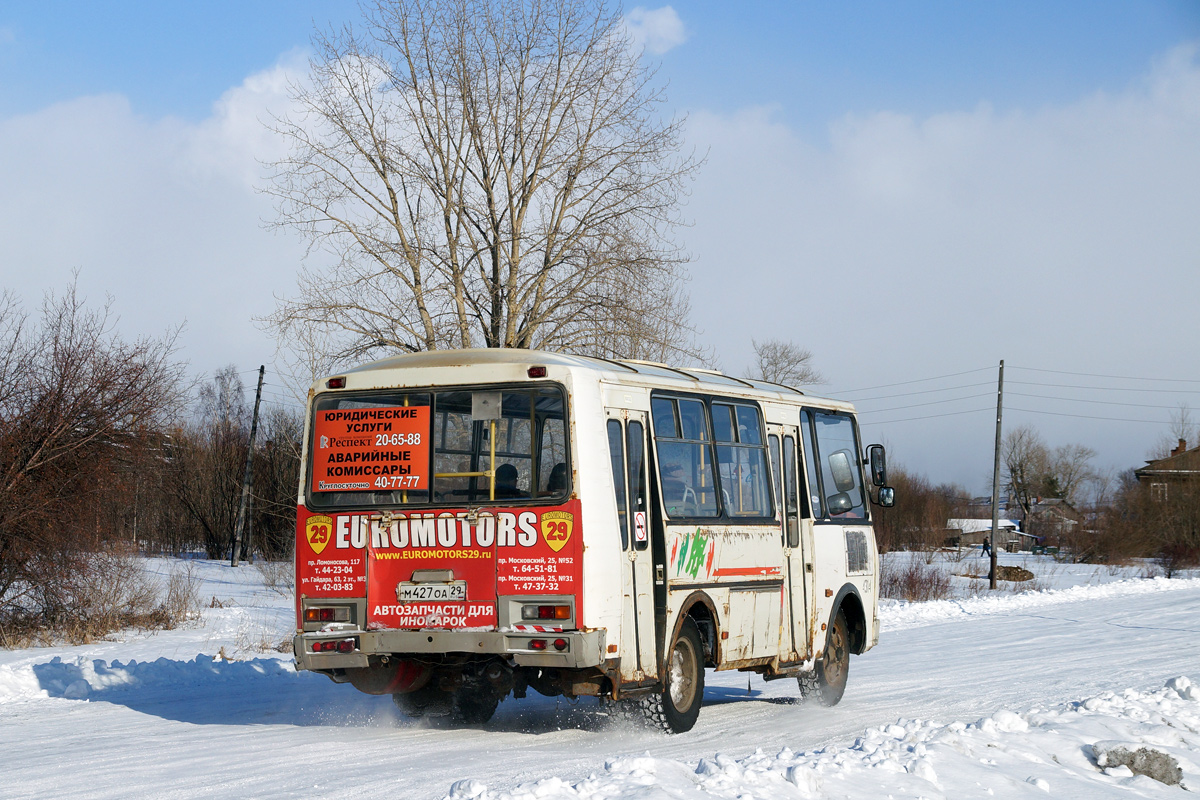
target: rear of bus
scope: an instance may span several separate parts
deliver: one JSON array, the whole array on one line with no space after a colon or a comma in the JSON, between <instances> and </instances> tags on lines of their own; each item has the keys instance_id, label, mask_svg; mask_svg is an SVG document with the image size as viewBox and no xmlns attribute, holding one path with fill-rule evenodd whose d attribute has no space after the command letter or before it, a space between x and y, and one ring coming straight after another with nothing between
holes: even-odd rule
<instances>
[{"instance_id":1,"label":"rear of bus","mask_svg":"<svg viewBox=\"0 0 1200 800\"><path fill-rule=\"evenodd\" d=\"M522 361L517 350L418 354L392 359L319 382L310 394L296 541L297 634L294 643L298 669L316 670L371 694L393 694L402 708L413 713L446 706L468 721L484 721L508 692L522 697L528 685L551 696L582 681L602 684L603 631L584 629L581 616L583 518L572 460L571 371L563 366Z\"/></svg>"}]
</instances>

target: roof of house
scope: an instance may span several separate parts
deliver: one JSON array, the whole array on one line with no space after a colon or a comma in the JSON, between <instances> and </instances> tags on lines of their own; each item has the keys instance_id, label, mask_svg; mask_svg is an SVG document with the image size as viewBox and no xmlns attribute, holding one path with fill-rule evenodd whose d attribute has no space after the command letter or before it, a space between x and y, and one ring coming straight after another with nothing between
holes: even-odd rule
<instances>
[{"instance_id":1,"label":"roof of house","mask_svg":"<svg viewBox=\"0 0 1200 800\"><path fill-rule=\"evenodd\" d=\"M1165 458L1147 461L1145 466L1134 471L1137 476L1165 475L1193 475L1200 474L1200 446L1181 452L1177 452Z\"/></svg>"},{"instance_id":2,"label":"roof of house","mask_svg":"<svg viewBox=\"0 0 1200 800\"><path fill-rule=\"evenodd\" d=\"M957 529L964 533L973 533L990 531L993 527L991 518L986 519L949 519L947 523L947 529ZM998 523L998 530L1014 530L1019 526L1016 521L1007 519L1000 519Z\"/></svg>"}]
</instances>

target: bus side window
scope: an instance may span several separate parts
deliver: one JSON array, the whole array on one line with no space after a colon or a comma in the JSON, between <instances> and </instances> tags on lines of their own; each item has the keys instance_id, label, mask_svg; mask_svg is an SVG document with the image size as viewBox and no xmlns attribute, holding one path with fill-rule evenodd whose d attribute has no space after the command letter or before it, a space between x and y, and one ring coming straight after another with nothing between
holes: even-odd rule
<instances>
[{"instance_id":1,"label":"bus side window","mask_svg":"<svg viewBox=\"0 0 1200 800\"><path fill-rule=\"evenodd\" d=\"M865 500L861 480L861 465L853 419L847 415L818 411L810 411L816 442L817 461L820 465L821 483L825 508L830 517L845 518L866 518Z\"/></svg>"},{"instance_id":2,"label":"bus side window","mask_svg":"<svg viewBox=\"0 0 1200 800\"><path fill-rule=\"evenodd\" d=\"M812 434L811 411L805 410L801 415L803 445L805 449L805 458L807 477L808 498L811 504L812 517L821 520L824 516L823 505L821 500L819 479L817 467L817 451L815 445L815 440Z\"/></svg>"},{"instance_id":3,"label":"bus side window","mask_svg":"<svg viewBox=\"0 0 1200 800\"><path fill-rule=\"evenodd\" d=\"M785 436L783 442L784 499L780 501L785 504L785 514L788 546L794 548L799 546L798 500L795 442L792 436Z\"/></svg>"},{"instance_id":4,"label":"bus side window","mask_svg":"<svg viewBox=\"0 0 1200 800\"><path fill-rule=\"evenodd\" d=\"M626 497L626 480L623 435L621 421L613 419L607 421L608 438L610 453L610 458L621 539L623 550L628 550L629 542Z\"/></svg>"},{"instance_id":5,"label":"bus side window","mask_svg":"<svg viewBox=\"0 0 1200 800\"><path fill-rule=\"evenodd\" d=\"M711 407L722 491L726 513L731 516L754 517L773 517L768 485L771 480L758 412L755 407L714 402ZM776 438L776 457L778 443Z\"/></svg>"},{"instance_id":6,"label":"bus side window","mask_svg":"<svg viewBox=\"0 0 1200 800\"><path fill-rule=\"evenodd\" d=\"M539 484L545 488L540 494L564 497L570 485L570 479L565 442L565 434L563 420L558 417L547 417L542 423L541 441L538 456Z\"/></svg>"},{"instance_id":7,"label":"bus side window","mask_svg":"<svg viewBox=\"0 0 1200 800\"><path fill-rule=\"evenodd\" d=\"M643 425L637 421L630 421L627 426L628 459L629 463L629 494L633 511L643 513L643 525L649 524L644 515L647 510L645 475L645 441ZM639 539L635 536L633 544L637 550L646 549L649 543L648 536Z\"/></svg>"},{"instance_id":8,"label":"bus side window","mask_svg":"<svg viewBox=\"0 0 1200 800\"><path fill-rule=\"evenodd\" d=\"M719 516L712 453L709 437L705 405L702 401L688 398L651 398L659 473L659 482L667 515L678 518Z\"/></svg>"},{"instance_id":9,"label":"bus side window","mask_svg":"<svg viewBox=\"0 0 1200 800\"><path fill-rule=\"evenodd\" d=\"M781 476L781 471L782 467L780 455L780 441L778 435L772 434L768 437L771 460L771 472L773 480L774 494L777 503L782 507Z\"/></svg>"}]
</instances>

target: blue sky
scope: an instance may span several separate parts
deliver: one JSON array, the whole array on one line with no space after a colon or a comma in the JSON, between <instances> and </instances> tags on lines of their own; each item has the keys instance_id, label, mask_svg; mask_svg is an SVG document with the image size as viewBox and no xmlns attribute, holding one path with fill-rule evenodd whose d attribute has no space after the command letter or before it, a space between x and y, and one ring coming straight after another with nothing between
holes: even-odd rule
<instances>
[{"instance_id":1,"label":"blue sky","mask_svg":"<svg viewBox=\"0 0 1200 800\"><path fill-rule=\"evenodd\" d=\"M747 104L779 104L788 119L817 126L844 113L899 108L918 114L990 102L998 107L1034 107L1098 90L1118 91L1143 72L1149 60L1177 43L1200 37L1200 4L1197 0L967 3L930 0L926 2L775 3L679 2L672 4L688 29L688 43L666 54L662 73L671 80L671 101L682 107L728 111ZM115 92L127 95L138 113L200 119L208 114L213 101L247 75L271 66L283 53L306 48L313 26L339 25L357 18L357 3L347 0L258 0L254 2L45 2L0 4L0 63L5 79L0 87L0 114L22 113L81 95Z\"/></svg>"},{"instance_id":2,"label":"blue sky","mask_svg":"<svg viewBox=\"0 0 1200 800\"><path fill-rule=\"evenodd\" d=\"M692 2L625 7L668 87L669 111L688 115L688 143L708 156L684 213L695 223L678 236L692 255L692 308L724 370L738 374L749 361L752 338L788 338L810 348L829 383L817 391L858 401L867 437L888 442L898 459L939 481L955 480L979 491L990 476L992 424L986 385L1003 357L1014 392L1006 422L1035 425L1051 445L1082 442L1098 450L1097 465L1117 471L1140 465L1181 400L1200 412L1200 314L1200 64L1200 0L1081 2L764 3ZM199 375L231 362L248 371L274 358L274 344L253 319L271 313L275 297L293 292L303 244L263 228L274 212L260 192L263 163L280 152L260 120L287 110L286 81L301 76L312 28L355 20L358 5L344 0L240 3L49 2L0 4L0 274L30 309L77 271L89 297L112 295L126 335L153 334L186 319L181 352ZM886 397L904 390L851 391L899 383L926 394ZM288 390L276 376L273 398L286 403ZM963 373L967 376L908 385L907 381ZM757 301L730 305L732 289Z\"/></svg>"}]
</instances>

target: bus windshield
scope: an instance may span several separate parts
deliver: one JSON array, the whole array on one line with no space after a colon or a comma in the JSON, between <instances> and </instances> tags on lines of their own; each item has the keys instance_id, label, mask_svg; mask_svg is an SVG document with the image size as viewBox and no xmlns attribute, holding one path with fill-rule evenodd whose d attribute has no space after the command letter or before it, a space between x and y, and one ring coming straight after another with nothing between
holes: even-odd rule
<instances>
[{"instance_id":1,"label":"bus windshield","mask_svg":"<svg viewBox=\"0 0 1200 800\"><path fill-rule=\"evenodd\" d=\"M318 395L313 405L306 494L309 508L366 506L518 504L565 499L569 491L566 406L563 389L555 384L516 387L471 387L437 391L407 389Z\"/></svg>"}]
</instances>

